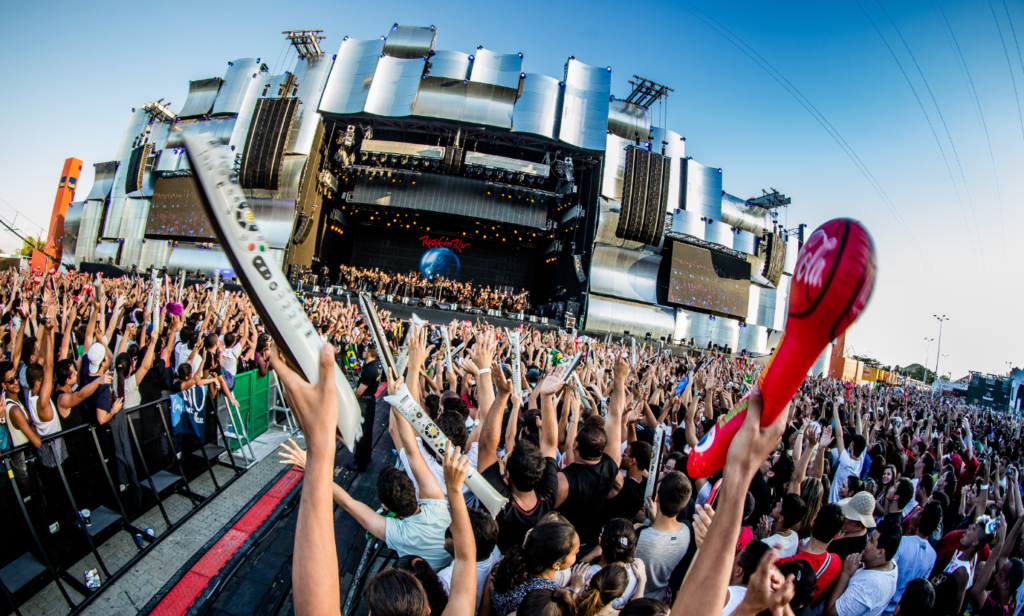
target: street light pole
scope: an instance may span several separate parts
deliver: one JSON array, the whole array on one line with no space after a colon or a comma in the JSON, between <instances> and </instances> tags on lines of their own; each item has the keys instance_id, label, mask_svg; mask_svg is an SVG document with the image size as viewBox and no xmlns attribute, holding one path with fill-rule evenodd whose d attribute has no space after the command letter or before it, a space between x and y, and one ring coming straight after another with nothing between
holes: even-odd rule
<instances>
[{"instance_id":1,"label":"street light pole","mask_svg":"<svg viewBox=\"0 0 1024 616\"><path fill-rule=\"evenodd\" d=\"M950 319L944 315L940 316L936 315L932 315L940 322L940 331L939 333L938 344L936 366L935 375L936 373L936 378L939 378L939 361L941 357L941 344L942 326L944 321L948 321Z\"/></svg>"},{"instance_id":2,"label":"street light pole","mask_svg":"<svg viewBox=\"0 0 1024 616\"><path fill-rule=\"evenodd\" d=\"M927 384L927 361L930 356L930 342L935 339L926 337L924 339L928 344L926 350L926 359L924 363L923 377L923 381L926 386Z\"/></svg>"}]
</instances>

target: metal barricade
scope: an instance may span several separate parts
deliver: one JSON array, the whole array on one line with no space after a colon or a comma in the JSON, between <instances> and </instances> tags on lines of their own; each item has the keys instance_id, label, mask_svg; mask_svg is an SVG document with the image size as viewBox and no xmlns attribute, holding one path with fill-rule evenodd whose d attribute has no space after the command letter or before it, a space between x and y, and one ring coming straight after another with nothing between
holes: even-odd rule
<instances>
[{"instance_id":1,"label":"metal barricade","mask_svg":"<svg viewBox=\"0 0 1024 616\"><path fill-rule=\"evenodd\" d=\"M0 566L0 605L6 602L15 615L27 599L53 583L67 604L69 615L79 612L152 549L246 471L245 466L236 463L216 410L210 404L204 416L214 424L202 439L175 434L169 422L169 397L122 411L123 417L102 426L87 423L41 438L41 446L67 450L67 458L53 467L45 466L35 447L28 444L0 453L0 470L5 471L6 481L0 479L0 527L5 528L4 551ZM104 546L122 532L128 532L138 549L130 559L113 569L101 553ZM99 588L90 587L82 572L69 569L90 555L101 573ZM138 527L137 522L156 508L166 526L161 533ZM188 500L188 511L175 521L164 503L175 494ZM215 477L215 464L232 469L232 474L226 482ZM195 489L195 484L208 475L214 488L205 494ZM69 588L84 599L72 598ZM186 453L203 462L191 462Z\"/></svg>"}]
</instances>

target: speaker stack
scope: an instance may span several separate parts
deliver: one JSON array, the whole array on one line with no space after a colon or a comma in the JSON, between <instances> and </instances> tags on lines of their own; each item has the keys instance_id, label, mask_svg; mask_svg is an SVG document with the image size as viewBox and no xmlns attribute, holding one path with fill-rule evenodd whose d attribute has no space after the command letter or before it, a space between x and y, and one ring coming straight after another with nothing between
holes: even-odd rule
<instances>
[{"instance_id":1,"label":"speaker stack","mask_svg":"<svg viewBox=\"0 0 1024 616\"><path fill-rule=\"evenodd\" d=\"M671 158L650 152L645 148L631 145L626 147L626 158L620 214L616 232L617 237L650 245L660 244L664 230L664 223L667 207L669 185L671 178Z\"/></svg>"}]
</instances>

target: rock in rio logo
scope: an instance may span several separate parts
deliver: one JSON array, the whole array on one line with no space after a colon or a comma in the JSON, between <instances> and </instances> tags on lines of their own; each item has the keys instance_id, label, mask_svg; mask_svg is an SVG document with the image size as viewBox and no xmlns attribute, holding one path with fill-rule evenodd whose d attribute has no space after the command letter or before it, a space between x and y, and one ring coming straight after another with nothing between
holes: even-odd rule
<instances>
[{"instance_id":1,"label":"rock in rio logo","mask_svg":"<svg viewBox=\"0 0 1024 616\"><path fill-rule=\"evenodd\" d=\"M822 229L818 229L809 239L802 255L796 267L795 280L806 284L811 287L817 288L822 285L822 277L827 264L827 256L838 244L837 238L829 238Z\"/></svg>"},{"instance_id":2,"label":"rock in rio logo","mask_svg":"<svg viewBox=\"0 0 1024 616\"><path fill-rule=\"evenodd\" d=\"M426 235L425 235L420 238L423 247L432 248L446 248L453 249L460 253L466 248L470 246L470 242L464 242L458 239L432 238Z\"/></svg>"}]
</instances>

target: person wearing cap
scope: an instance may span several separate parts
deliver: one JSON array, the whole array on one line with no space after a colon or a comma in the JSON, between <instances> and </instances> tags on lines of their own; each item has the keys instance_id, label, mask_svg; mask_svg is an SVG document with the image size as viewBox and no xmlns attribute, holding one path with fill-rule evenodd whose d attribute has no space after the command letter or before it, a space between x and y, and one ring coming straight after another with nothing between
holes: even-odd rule
<instances>
[{"instance_id":1,"label":"person wearing cap","mask_svg":"<svg viewBox=\"0 0 1024 616\"><path fill-rule=\"evenodd\" d=\"M115 403L112 399L110 385L100 385L82 404L83 416L88 422L94 420L100 425L107 424L121 408L121 400ZM88 372L83 377L83 388L102 376L110 366L112 355L107 347L100 342L93 342L85 356L88 363Z\"/></svg>"},{"instance_id":2,"label":"person wearing cap","mask_svg":"<svg viewBox=\"0 0 1024 616\"><path fill-rule=\"evenodd\" d=\"M896 590L898 581L898 566L893 560L899 548L902 537L902 529L895 519L885 519L871 535L861 553L851 554L845 558L841 573L833 585L824 604L824 616L879 616L888 604Z\"/></svg>"},{"instance_id":3,"label":"person wearing cap","mask_svg":"<svg viewBox=\"0 0 1024 616\"><path fill-rule=\"evenodd\" d=\"M862 552L868 541L867 535L870 528L874 528L876 524L873 514L875 506L875 499L869 492L861 491L852 496L841 500L837 503L843 510L846 520L840 537L831 543L831 551L843 559L850 555Z\"/></svg>"}]
</instances>

